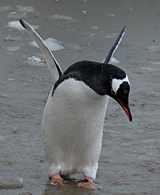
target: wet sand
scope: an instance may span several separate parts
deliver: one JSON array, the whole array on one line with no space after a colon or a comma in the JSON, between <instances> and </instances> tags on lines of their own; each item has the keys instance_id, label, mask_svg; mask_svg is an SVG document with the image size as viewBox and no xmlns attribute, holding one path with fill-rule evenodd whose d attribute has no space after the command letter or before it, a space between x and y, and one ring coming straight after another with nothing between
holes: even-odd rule
<instances>
[{"instance_id":1,"label":"wet sand","mask_svg":"<svg viewBox=\"0 0 160 195\"><path fill-rule=\"evenodd\" d=\"M21 1L1 0L0 7L0 85L0 151L0 194L5 195L30 194L34 195L65 194L82 194L86 195L93 194L108 194L112 195L125 194L150 194L157 195L160 191L160 144L159 140L160 134L160 117L159 113L160 107L160 32L160 2L151 0L145 1L98 1L92 0L74 1L70 0L66 1L30 1ZM104 188L100 190L93 191L77 187L77 179L73 178L64 186L50 186L44 159L43 147L41 137L41 119L46 100L49 92L52 86L52 77L46 66L45 60L39 49L29 44L32 40L25 30L20 29L17 22L19 18L25 19L31 24L36 26L38 32L43 38L48 40L56 58L63 70L75 62L81 60L85 60L102 61L111 47L123 26L127 24L127 31L119 47L114 56L119 62L115 64L127 72L131 83L130 106L133 117L133 122L129 122L127 117L124 112L116 102L110 98L105 120L102 152L99 162L99 166L95 182Z\"/></svg>"}]
</instances>

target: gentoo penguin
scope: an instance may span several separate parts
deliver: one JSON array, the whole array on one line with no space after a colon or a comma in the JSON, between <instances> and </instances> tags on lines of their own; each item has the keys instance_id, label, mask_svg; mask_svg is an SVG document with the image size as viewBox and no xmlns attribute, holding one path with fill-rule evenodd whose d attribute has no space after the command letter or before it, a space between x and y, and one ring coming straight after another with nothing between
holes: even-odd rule
<instances>
[{"instance_id":1,"label":"gentoo penguin","mask_svg":"<svg viewBox=\"0 0 160 195\"><path fill-rule=\"evenodd\" d=\"M111 49L108 55L103 63L88 61L81 61L72 65L63 73L59 65L54 56L42 39L28 23L23 20L19 20L22 25L36 42L44 54L50 71L55 81L54 85L50 92L44 111L42 119L42 136L43 140L45 157L49 175L51 178L50 184L54 185L59 184L64 184L64 180L60 175L68 175L74 173L82 173L84 177L84 180L79 182L78 186L86 187L92 189L96 188L93 180L95 179L98 166L98 162L100 155L102 143L103 127L109 96L116 100L119 103L126 113L130 121L133 121L129 107L129 101L130 83L127 75L123 70L113 65L109 64L110 60L118 46L125 32L126 27L124 27L115 43Z\"/></svg>"}]
</instances>

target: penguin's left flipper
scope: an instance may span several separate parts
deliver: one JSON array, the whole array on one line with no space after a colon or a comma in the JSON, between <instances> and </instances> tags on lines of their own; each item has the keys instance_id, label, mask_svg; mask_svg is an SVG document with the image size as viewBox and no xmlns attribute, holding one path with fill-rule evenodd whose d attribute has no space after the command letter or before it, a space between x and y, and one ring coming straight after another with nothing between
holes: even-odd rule
<instances>
[{"instance_id":1,"label":"penguin's left flipper","mask_svg":"<svg viewBox=\"0 0 160 195\"><path fill-rule=\"evenodd\" d=\"M118 47L125 33L127 27L125 26L124 26L117 39L112 47L109 52L105 60L104 61L105 64L109 64L111 60L113 55Z\"/></svg>"}]
</instances>

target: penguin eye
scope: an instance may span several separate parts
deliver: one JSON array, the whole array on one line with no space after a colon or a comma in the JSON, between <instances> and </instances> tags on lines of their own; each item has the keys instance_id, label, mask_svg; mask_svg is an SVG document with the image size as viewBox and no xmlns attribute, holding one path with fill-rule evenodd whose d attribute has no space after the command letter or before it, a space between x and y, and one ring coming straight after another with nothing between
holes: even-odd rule
<instances>
[{"instance_id":1,"label":"penguin eye","mask_svg":"<svg viewBox=\"0 0 160 195\"><path fill-rule=\"evenodd\" d=\"M123 91L124 94L127 94L128 92L127 88L126 90L125 88Z\"/></svg>"},{"instance_id":2,"label":"penguin eye","mask_svg":"<svg viewBox=\"0 0 160 195\"><path fill-rule=\"evenodd\" d=\"M124 88L123 89L119 89L119 93L122 94L127 94L128 92L128 90Z\"/></svg>"}]
</instances>

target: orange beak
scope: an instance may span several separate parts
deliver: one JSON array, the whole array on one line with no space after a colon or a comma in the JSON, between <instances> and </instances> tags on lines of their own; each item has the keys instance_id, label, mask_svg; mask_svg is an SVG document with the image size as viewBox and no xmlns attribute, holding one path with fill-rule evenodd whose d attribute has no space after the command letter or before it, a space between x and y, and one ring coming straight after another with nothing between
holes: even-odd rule
<instances>
[{"instance_id":1,"label":"orange beak","mask_svg":"<svg viewBox=\"0 0 160 195\"><path fill-rule=\"evenodd\" d=\"M132 117L129 107L125 107L122 102L118 99L118 101L121 106L127 115L130 121L132 121Z\"/></svg>"}]
</instances>

